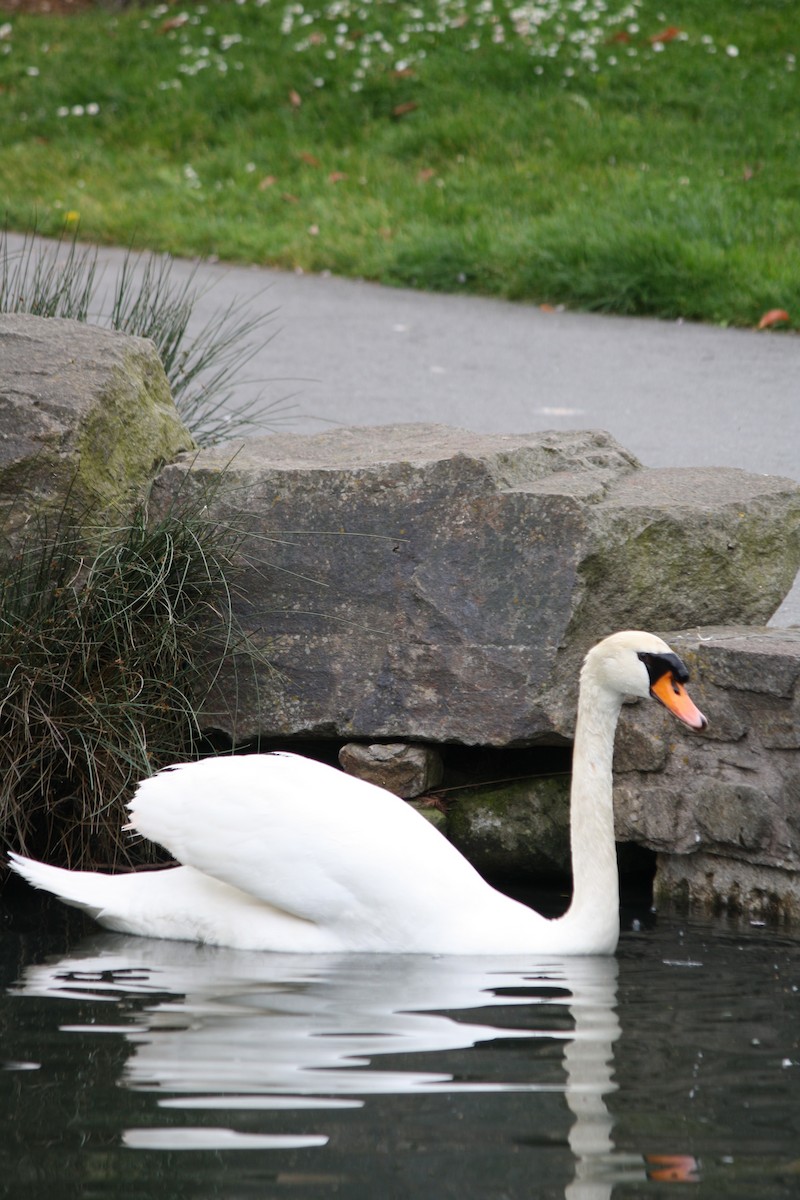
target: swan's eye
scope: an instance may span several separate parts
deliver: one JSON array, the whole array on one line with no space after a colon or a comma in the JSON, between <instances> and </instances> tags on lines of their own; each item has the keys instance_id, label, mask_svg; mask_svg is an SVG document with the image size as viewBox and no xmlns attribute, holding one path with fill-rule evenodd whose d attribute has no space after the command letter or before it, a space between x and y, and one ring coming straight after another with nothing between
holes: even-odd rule
<instances>
[{"instance_id":1,"label":"swan's eye","mask_svg":"<svg viewBox=\"0 0 800 1200\"><path fill-rule=\"evenodd\" d=\"M689 673L685 665L677 655L671 652L657 653L640 652L638 656L647 669L651 687L660 679L668 674L674 686L688 682L689 678Z\"/></svg>"}]
</instances>

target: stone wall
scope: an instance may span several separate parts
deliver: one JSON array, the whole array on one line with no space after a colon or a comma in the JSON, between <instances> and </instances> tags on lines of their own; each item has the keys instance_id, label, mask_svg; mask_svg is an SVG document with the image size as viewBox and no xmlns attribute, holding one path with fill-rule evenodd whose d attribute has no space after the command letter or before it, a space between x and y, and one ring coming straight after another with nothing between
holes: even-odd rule
<instances>
[{"instance_id":1,"label":"stone wall","mask_svg":"<svg viewBox=\"0 0 800 1200\"><path fill-rule=\"evenodd\" d=\"M800 629L730 628L703 628L666 636L688 665L693 678L692 693L710 724L700 736L675 727L670 717L654 705L638 704L622 722L617 744L615 800L618 839L649 847L659 855L654 894L658 900L689 901L711 909L741 910L752 915L800 919Z\"/></svg>"}]
</instances>

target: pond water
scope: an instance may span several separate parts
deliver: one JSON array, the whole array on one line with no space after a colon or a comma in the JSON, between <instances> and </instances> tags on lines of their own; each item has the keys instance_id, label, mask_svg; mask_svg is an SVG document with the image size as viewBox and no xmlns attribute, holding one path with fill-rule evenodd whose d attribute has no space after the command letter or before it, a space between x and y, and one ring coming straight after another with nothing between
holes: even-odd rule
<instances>
[{"instance_id":1,"label":"pond water","mask_svg":"<svg viewBox=\"0 0 800 1200\"><path fill-rule=\"evenodd\" d=\"M765 927L630 916L615 959L457 958L417 956L297 956L254 954L98 933L81 918L36 895L7 911L0 941L3 1113L0 1194L17 1197L121 1197L148 1200L270 1198L462 1198L602 1200L692 1191L699 1197L800 1197L800 942Z\"/></svg>"}]
</instances>

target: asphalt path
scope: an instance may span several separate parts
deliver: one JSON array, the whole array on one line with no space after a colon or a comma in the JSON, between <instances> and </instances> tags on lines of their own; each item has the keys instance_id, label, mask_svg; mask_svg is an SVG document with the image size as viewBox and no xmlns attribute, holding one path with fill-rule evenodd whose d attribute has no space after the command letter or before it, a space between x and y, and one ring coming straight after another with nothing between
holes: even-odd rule
<instances>
[{"instance_id":1,"label":"asphalt path","mask_svg":"<svg viewBox=\"0 0 800 1200\"><path fill-rule=\"evenodd\" d=\"M286 273L260 268L176 261L173 278L186 279L194 269L199 295L191 328L199 331L209 318L233 303L270 316L234 383L233 407L259 396L276 403L275 427L310 434L333 426L433 422L479 431L520 433L549 429L604 428L649 466L728 466L800 480L800 339L796 335L557 311L464 295L434 295L333 277ZM800 577L773 620L777 625L800 624ZM99 261L107 287L124 260L123 251L100 249ZM11 250L23 243L10 235Z\"/></svg>"}]
</instances>

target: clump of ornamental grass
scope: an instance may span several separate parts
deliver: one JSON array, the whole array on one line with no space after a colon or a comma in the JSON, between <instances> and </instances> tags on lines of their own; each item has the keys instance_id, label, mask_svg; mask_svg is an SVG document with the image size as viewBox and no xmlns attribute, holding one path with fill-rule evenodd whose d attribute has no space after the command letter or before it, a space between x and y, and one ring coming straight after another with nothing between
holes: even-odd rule
<instances>
[{"instance_id":1,"label":"clump of ornamental grass","mask_svg":"<svg viewBox=\"0 0 800 1200\"><path fill-rule=\"evenodd\" d=\"M0 658L4 682L0 705L0 833L8 847L76 867L125 865L140 860L143 852L121 829L125 819L124 805L137 781L169 763L196 755L199 735L198 712L222 665L231 660L253 664L253 649L237 625L231 605L238 534L209 517L204 501L174 508L151 522L144 503L119 528L98 530L65 509L49 528L40 529L11 554L0 584Z\"/></svg>"},{"instance_id":2,"label":"clump of ornamental grass","mask_svg":"<svg viewBox=\"0 0 800 1200\"><path fill-rule=\"evenodd\" d=\"M196 267L183 281L175 277L175 262L168 256L138 256L128 251L110 289L110 310L103 313L101 291L103 283L95 248L78 246L75 236L48 244L26 235L20 250L11 250L6 230L0 236L0 312L25 313L45 317L76 319L152 340L159 352L178 412L200 446L211 446L230 438L272 431L288 419L287 407L283 401L267 401L260 394L244 405L235 403L233 382L243 383L242 372L263 341L263 329L273 315L233 301L191 333L192 316L203 291L196 282Z\"/></svg>"}]
</instances>

